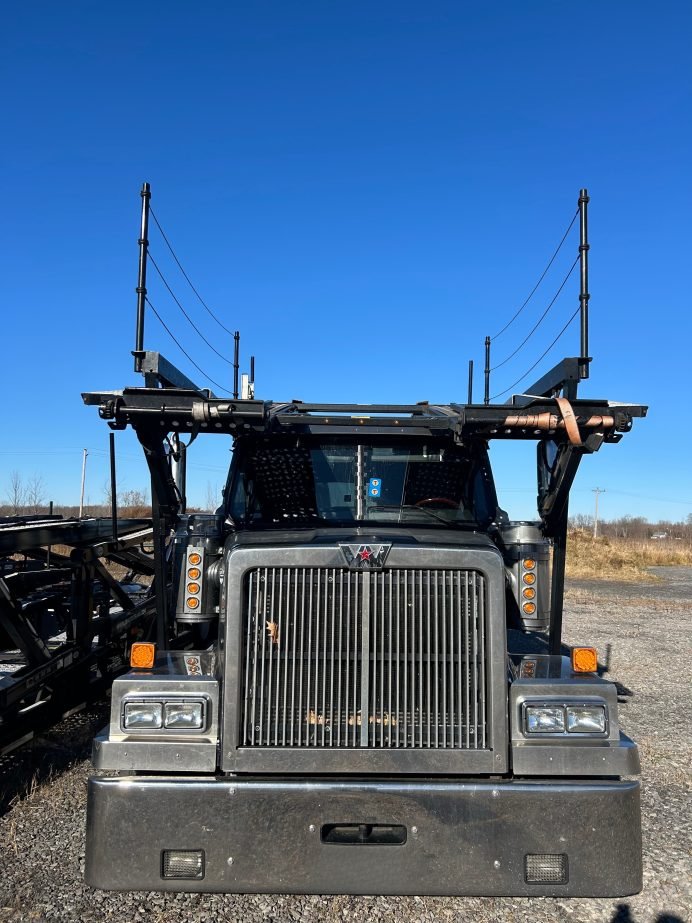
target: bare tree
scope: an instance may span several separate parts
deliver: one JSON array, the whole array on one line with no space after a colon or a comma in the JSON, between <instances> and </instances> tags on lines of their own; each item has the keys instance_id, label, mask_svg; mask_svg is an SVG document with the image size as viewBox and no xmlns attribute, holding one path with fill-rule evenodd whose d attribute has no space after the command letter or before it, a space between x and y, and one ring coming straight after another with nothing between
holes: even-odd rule
<instances>
[{"instance_id":1,"label":"bare tree","mask_svg":"<svg viewBox=\"0 0 692 923\"><path fill-rule=\"evenodd\" d=\"M221 494L217 483L211 484L213 483L208 480L206 490L206 501L205 508L210 511L215 511L221 503Z\"/></svg>"},{"instance_id":2,"label":"bare tree","mask_svg":"<svg viewBox=\"0 0 692 923\"><path fill-rule=\"evenodd\" d=\"M151 515L151 508L145 491L134 489L123 491L119 498L120 504L119 515L134 518L147 517Z\"/></svg>"},{"instance_id":3,"label":"bare tree","mask_svg":"<svg viewBox=\"0 0 692 923\"><path fill-rule=\"evenodd\" d=\"M36 514L40 512L41 508L44 504L45 485L41 476L37 474L33 474L27 484L25 495L25 501L29 512Z\"/></svg>"},{"instance_id":4,"label":"bare tree","mask_svg":"<svg viewBox=\"0 0 692 923\"><path fill-rule=\"evenodd\" d=\"M19 515L22 511L25 500L25 490L21 475L18 471L14 470L10 476L10 490L8 499L8 503L11 509L13 515Z\"/></svg>"},{"instance_id":5,"label":"bare tree","mask_svg":"<svg viewBox=\"0 0 692 923\"><path fill-rule=\"evenodd\" d=\"M110 512L112 500L111 482L110 479L104 480L103 489L104 505ZM122 498L121 493L117 493L116 498L116 503L119 504L122 502Z\"/></svg>"},{"instance_id":6,"label":"bare tree","mask_svg":"<svg viewBox=\"0 0 692 923\"><path fill-rule=\"evenodd\" d=\"M570 528L580 530L591 531L593 528L593 518L591 515L579 513L571 516L569 522Z\"/></svg>"}]
</instances>

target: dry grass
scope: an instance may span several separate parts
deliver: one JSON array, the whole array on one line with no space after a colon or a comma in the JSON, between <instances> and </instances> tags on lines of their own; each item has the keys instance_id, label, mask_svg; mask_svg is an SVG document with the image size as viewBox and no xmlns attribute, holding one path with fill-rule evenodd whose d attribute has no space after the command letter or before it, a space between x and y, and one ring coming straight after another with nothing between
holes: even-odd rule
<instances>
[{"instance_id":1,"label":"dry grass","mask_svg":"<svg viewBox=\"0 0 692 923\"><path fill-rule=\"evenodd\" d=\"M692 544L678 541L649 541L604 538L593 539L591 535L582 531L574 530L568 535L567 560L567 576L575 578L589 578L629 580L656 579L649 573L648 568L659 566L692 566Z\"/></svg>"}]
</instances>

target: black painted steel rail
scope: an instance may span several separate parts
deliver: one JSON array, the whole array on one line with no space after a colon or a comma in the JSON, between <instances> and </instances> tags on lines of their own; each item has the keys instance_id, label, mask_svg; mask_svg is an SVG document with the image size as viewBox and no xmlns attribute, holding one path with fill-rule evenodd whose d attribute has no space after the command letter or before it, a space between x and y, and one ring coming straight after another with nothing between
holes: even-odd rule
<instances>
[{"instance_id":1,"label":"black painted steel rail","mask_svg":"<svg viewBox=\"0 0 692 923\"><path fill-rule=\"evenodd\" d=\"M38 728L44 728L102 695L116 676L125 669L130 641L148 636L152 628L156 604L151 577L155 570L149 547L153 535L150 519L120 519L114 535L112 519L15 518L0 521L0 754L29 739ZM117 565L125 571L119 579L111 565Z\"/></svg>"}]
</instances>

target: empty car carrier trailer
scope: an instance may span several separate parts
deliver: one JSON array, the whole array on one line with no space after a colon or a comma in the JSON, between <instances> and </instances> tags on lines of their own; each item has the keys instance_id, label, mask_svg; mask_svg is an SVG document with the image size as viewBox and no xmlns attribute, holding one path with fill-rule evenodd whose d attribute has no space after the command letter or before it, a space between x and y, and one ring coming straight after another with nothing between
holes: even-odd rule
<instances>
[{"instance_id":1,"label":"empty car carrier trailer","mask_svg":"<svg viewBox=\"0 0 692 923\"><path fill-rule=\"evenodd\" d=\"M616 687L601 677L593 648L564 649L561 636L568 493L581 458L622 437L647 408L576 397L588 353L564 360L528 391L503 404L329 405L257 401L249 384L240 398L220 399L186 381L159 354L144 351L139 336L135 356L146 387L83 395L112 428L134 428L151 470L158 587L156 635L131 647L131 670L113 684L110 725L94 741L94 765L109 772L89 779L86 879L93 887L150 890L489 895L617 896L641 889L641 844L637 746L620 730ZM179 461L185 438L208 433L231 435L235 448L221 508L214 514L185 514ZM498 505L487 448L491 439L537 442L538 516L536 522L512 522ZM508 646L509 629L548 634L547 653L514 653Z\"/></svg>"}]
</instances>

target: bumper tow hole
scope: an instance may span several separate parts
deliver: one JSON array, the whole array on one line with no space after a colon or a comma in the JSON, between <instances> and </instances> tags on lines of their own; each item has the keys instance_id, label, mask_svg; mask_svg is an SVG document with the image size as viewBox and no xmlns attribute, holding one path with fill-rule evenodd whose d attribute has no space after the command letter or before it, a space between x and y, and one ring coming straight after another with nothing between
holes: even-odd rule
<instances>
[{"instance_id":1,"label":"bumper tow hole","mask_svg":"<svg viewBox=\"0 0 692 923\"><path fill-rule=\"evenodd\" d=\"M321 841L326 844L351 845L402 845L406 843L407 835L407 828L402 825L370 824L347 823L345 824L326 824L321 826Z\"/></svg>"}]
</instances>

